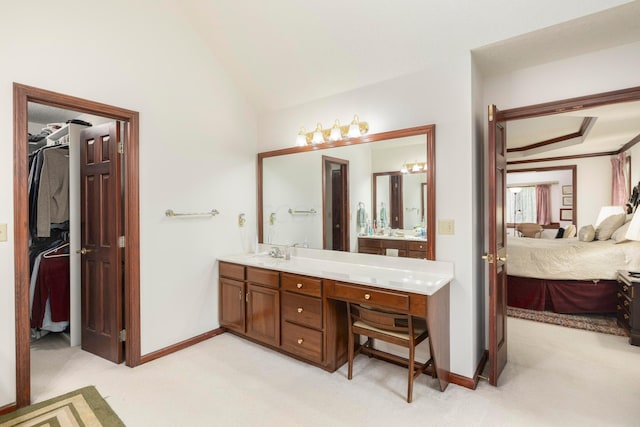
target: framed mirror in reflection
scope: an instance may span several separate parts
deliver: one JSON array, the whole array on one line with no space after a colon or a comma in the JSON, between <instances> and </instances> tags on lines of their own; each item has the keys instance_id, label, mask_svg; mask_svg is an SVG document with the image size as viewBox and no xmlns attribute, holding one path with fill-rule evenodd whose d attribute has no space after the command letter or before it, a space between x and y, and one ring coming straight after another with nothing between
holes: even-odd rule
<instances>
[{"instance_id":1,"label":"framed mirror in reflection","mask_svg":"<svg viewBox=\"0 0 640 427\"><path fill-rule=\"evenodd\" d=\"M358 235L375 233L383 237L384 228L407 231L407 238L420 234L420 238L425 241L425 259L435 259L435 125L418 127L368 135L336 142L258 153L258 239L261 243L299 246L320 249L358 251ZM376 193L384 184L377 184L377 177L389 179L398 175L407 194L401 194L395 204L389 199L388 206L402 209L397 221L385 227L380 227L382 195ZM399 169L407 162L424 163L424 170L419 173L402 174ZM387 214L390 222L394 211L389 210Z\"/></svg>"}]
</instances>

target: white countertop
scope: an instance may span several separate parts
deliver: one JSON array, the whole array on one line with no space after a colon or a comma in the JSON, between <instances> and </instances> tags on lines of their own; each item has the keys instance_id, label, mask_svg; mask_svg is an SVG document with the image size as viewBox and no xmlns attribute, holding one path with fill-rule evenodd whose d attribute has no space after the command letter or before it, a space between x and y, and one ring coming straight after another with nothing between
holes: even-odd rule
<instances>
[{"instance_id":1,"label":"white countertop","mask_svg":"<svg viewBox=\"0 0 640 427\"><path fill-rule=\"evenodd\" d=\"M435 261L333 251L298 248L291 248L291 259L269 257L267 250L271 245L260 245L258 254L253 253L224 256L217 259L221 261L280 271L348 282L425 295L432 295L453 279L453 264L449 262Z\"/></svg>"},{"instance_id":2,"label":"white countertop","mask_svg":"<svg viewBox=\"0 0 640 427\"><path fill-rule=\"evenodd\" d=\"M376 239L399 240L405 240L422 242L426 242L426 238L422 237L408 235L402 236L380 235L360 235L362 236L358 236L358 238L369 239Z\"/></svg>"}]
</instances>

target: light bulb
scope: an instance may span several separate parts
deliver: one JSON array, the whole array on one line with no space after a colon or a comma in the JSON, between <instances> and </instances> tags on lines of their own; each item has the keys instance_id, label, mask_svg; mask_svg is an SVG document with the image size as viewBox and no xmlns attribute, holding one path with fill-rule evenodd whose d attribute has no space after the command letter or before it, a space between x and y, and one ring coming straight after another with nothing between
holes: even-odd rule
<instances>
[{"instance_id":1,"label":"light bulb","mask_svg":"<svg viewBox=\"0 0 640 427\"><path fill-rule=\"evenodd\" d=\"M316 129L313 134L312 141L310 141L314 144L323 143L325 142L322 130L322 126L319 122Z\"/></svg>"}]
</instances>

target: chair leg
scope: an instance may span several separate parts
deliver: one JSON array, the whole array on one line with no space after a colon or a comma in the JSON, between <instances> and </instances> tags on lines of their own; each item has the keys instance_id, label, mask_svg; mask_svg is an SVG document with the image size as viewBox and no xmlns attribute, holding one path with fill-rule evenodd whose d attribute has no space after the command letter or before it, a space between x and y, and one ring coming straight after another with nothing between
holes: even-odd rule
<instances>
[{"instance_id":1,"label":"chair leg","mask_svg":"<svg viewBox=\"0 0 640 427\"><path fill-rule=\"evenodd\" d=\"M348 379L351 380L352 378L353 365L354 355L354 337L350 330L348 337Z\"/></svg>"},{"instance_id":2,"label":"chair leg","mask_svg":"<svg viewBox=\"0 0 640 427\"><path fill-rule=\"evenodd\" d=\"M408 387L407 402L410 403L412 402L412 395L414 375L415 371L414 366L415 348L412 344L409 349L408 375Z\"/></svg>"}]
</instances>

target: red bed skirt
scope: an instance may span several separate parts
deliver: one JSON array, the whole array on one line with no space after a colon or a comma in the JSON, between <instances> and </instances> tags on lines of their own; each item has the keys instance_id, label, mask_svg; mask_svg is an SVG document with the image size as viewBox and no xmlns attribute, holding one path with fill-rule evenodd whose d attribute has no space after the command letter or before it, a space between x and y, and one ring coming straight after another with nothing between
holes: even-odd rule
<instances>
[{"instance_id":1,"label":"red bed skirt","mask_svg":"<svg viewBox=\"0 0 640 427\"><path fill-rule=\"evenodd\" d=\"M512 276L507 276L507 305L514 307L542 311L550 311L558 313L615 313L617 301L617 282L613 280L601 280L596 283L592 281L556 280L537 279Z\"/></svg>"}]
</instances>

